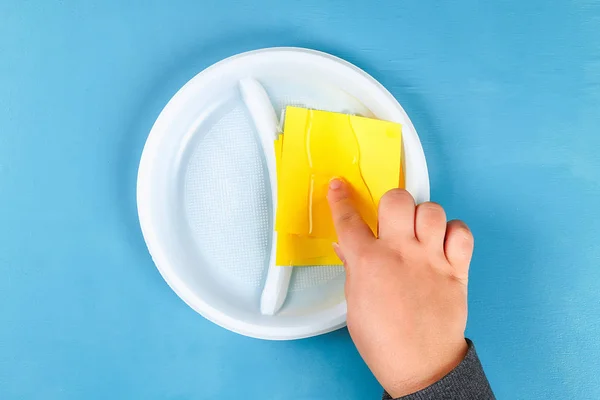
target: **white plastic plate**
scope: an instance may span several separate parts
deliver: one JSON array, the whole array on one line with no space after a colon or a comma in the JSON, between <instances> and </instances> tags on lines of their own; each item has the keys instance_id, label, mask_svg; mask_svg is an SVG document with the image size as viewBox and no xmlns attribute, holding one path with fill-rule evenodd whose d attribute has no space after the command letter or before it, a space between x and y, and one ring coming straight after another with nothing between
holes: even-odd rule
<instances>
[{"instance_id":1,"label":"white plastic plate","mask_svg":"<svg viewBox=\"0 0 600 400\"><path fill-rule=\"evenodd\" d=\"M240 88L240 81L251 80L259 83L265 90L278 117L287 105L348 113L398 122L403 126L406 187L418 202L429 200L429 182L425 158L415 129L401 106L383 86L362 70L336 57L312 50L293 48L271 48L244 53L226 59L199 73L178 91L161 113L149 134L140 163L137 186L137 205L142 232L155 264L168 284L187 304L206 318L229 330L252 337L277 340L297 339L321 334L343 327L346 321L346 305L344 297L344 275L342 267L298 267L293 269L287 297L281 309L274 315L262 315L260 302L271 252L274 211L267 163L255 122Z\"/></svg>"}]
</instances>

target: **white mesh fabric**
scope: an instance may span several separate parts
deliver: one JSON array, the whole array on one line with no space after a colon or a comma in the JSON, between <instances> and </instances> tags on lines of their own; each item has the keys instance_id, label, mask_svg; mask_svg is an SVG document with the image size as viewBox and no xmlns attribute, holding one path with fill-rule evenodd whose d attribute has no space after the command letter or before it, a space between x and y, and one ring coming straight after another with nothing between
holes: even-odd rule
<instances>
[{"instance_id":1,"label":"white mesh fabric","mask_svg":"<svg viewBox=\"0 0 600 400\"><path fill-rule=\"evenodd\" d=\"M270 204L268 192L269 188L262 151L244 108L241 104L226 114L199 140L190 142L195 145L185 169L184 186L184 209L195 243L208 265L198 268L213 268L215 274L220 274L237 285L241 284L261 290L266 273L272 225ZM340 275L343 271L342 267L319 267L295 267L289 291L296 292L320 285Z\"/></svg>"}]
</instances>

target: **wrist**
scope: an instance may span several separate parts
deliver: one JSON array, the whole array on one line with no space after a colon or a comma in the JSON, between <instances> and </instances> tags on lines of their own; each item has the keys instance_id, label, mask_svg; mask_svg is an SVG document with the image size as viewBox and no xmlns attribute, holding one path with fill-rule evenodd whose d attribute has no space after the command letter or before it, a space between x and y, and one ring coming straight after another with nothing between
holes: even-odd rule
<instances>
[{"instance_id":1,"label":"wrist","mask_svg":"<svg viewBox=\"0 0 600 400\"><path fill-rule=\"evenodd\" d=\"M468 351L468 345L465 339L443 351L439 352L435 356L428 359L419 361L421 368L416 368L412 371L416 372L413 376L400 380L396 375L396 380L382 385L387 392L394 398L397 398L415 393L424 389L434 384L446 376L462 362Z\"/></svg>"}]
</instances>

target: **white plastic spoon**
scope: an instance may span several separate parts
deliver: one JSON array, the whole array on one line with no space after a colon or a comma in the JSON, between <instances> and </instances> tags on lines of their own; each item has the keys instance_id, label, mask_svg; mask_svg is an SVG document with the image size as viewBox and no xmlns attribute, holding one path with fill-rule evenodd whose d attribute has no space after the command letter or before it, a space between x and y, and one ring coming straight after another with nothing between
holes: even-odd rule
<instances>
[{"instance_id":1,"label":"white plastic spoon","mask_svg":"<svg viewBox=\"0 0 600 400\"><path fill-rule=\"evenodd\" d=\"M239 86L243 100L249 112L257 130L262 148L266 158L270 183L273 212L273 222L277 206L277 176L274 146L274 141L279 133L277 116L269 98L264 88L257 80L250 78L240 79ZM276 265L277 232L273 229L267 277L262 291L260 305L261 313L265 315L274 315L282 306L286 298L293 267Z\"/></svg>"}]
</instances>

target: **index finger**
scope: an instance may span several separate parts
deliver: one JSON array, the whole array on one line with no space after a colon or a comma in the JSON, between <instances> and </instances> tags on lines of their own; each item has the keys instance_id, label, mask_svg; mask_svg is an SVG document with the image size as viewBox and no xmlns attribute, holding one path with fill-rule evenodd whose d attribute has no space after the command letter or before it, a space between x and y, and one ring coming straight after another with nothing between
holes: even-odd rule
<instances>
[{"instance_id":1,"label":"index finger","mask_svg":"<svg viewBox=\"0 0 600 400\"><path fill-rule=\"evenodd\" d=\"M364 246L375 241L375 236L369 227L362 218L352 203L350 188L345 182L339 179L333 179L330 183L327 197L330 207L333 219L334 226L338 237L339 244L346 258L351 258L357 254Z\"/></svg>"}]
</instances>

